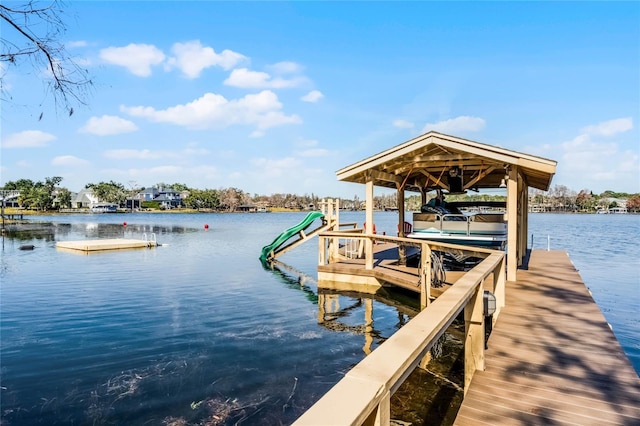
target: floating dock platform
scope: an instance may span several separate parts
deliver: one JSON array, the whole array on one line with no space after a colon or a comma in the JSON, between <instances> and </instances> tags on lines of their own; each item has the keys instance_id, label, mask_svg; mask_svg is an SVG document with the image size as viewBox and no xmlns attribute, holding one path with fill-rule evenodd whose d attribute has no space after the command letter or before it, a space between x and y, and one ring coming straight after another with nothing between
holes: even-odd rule
<instances>
[{"instance_id":1,"label":"floating dock platform","mask_svg":"<svg viewBox=\"0 0 640 426\"><path fill-rule=\"evenodd\" d=\"M113 250L133 249L142 248L152 248L158 245L155 241L151 241L132 239L102 239L98 240L72 241L62 241L56 243L56 247L59 248L77 251L90 252Z\"/></svg>"}]
</instances>

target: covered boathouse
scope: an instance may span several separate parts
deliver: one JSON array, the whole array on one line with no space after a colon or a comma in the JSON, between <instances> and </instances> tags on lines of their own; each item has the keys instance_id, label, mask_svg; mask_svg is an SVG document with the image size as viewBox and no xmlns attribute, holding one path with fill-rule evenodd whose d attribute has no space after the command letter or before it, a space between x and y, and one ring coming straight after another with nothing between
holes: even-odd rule
<instances>
[{"instance_id":1,"label":"covered boathouse","mask_svg":"<svg viewBox=\"0 0 640 426\"><path fill-rule=\"evenodd\" d=\"M426 367L432 348L456 318L464 316L464 368L463 399L453 425L502 424L524 425L539 424L637 424L640 417L640 380L567 254L562 251L527 250L528 188L548 189L557 167L554 161L434 132L430 132L337 171L338 180L366 184L366 225L340 223L337 202L322 202L326 229L319 233L318 286L367 292L388 284L420 292L421 311L344 375L340 381L295 421L294 425L389 425L398 423L391 419L391 397L416 367ZM507 187L506 213L496 215L501 231L506 234L506 251L491 248L427 239L405 228L404 192L413 191L423 194L434 187L453 194L476 189ZM375 186L396 189L398 194L398 236L373 235L373 190ZM445 280L436 285L434 261L439 253L472 256L480 261L463 272L447 271ZM404 249L412 249L419 263L402 261ZM495 222L481 223L480 229L491 229ZM494 326L487 336L485 324Z\"/></svg>"},{"instance_id":2,"label":"covered boathouse","mask_svg":"<svg viewBox=\"0 0 640 426\"><path fill-rule=\"evenodd\" d=\"M404 206L405 192L421 193L425 205L428 191L437 188L453 194L482 189L494 189L506 186L507 194L506 212L507 232L507 259L506 263L507 281L515 280L517 267L522 264L527 248L528 224L528 187L545 191L549 189L556 167L555 161L431 131L337 171L337 180L364 184L366 188L366 206L365 233L372 233L374 228L373 211L374 187L394 188L397 192L399 236L405 236L407 218ZM365 243L366 268L373 267L373 246L370 240Z\"/></svg>"}]
</instances>

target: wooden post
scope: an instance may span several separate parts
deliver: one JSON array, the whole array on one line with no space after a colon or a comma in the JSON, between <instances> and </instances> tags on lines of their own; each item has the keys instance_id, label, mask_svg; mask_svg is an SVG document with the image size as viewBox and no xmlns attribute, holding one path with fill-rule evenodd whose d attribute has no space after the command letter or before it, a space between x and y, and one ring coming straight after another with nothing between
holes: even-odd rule
<instances>
[{"instance_id":1,"label":"wooden post","mask_svg":"<svg viewBox=\"0 0 640 426\"><path fill-rule=\"evenodd\" d=\"M404 230L405 213L404 206L404 198L405 196L404 187L400 187L402 188L398 188L397 194L398 216L399 221L398 224L398 235L401 237L405 237ZM404 266L406 265L406 249L404 244L398 244L398 259L399 265Z\"/></svg>"},{"instance_id":2,"label":"wooden post","mask_svg":"<svg viewBox=\"0 0 640 426\"><path fill-rule=\"evenodd\" d=\"M420 300L421 310L426 308L430 303L431 271L431 250L428 243L422 243L421 248L421 264L420 287Z\"/></svg>"},{"instance_id":3,"label":"wooden post","mask_svg":"<svg viewBox=\"0 0 640 426\"><path fill-rule=\"evenodd\" d=\"M465 357L464 388L464 394L466 395L473 376L476 370L484 370L484 311L483 313L484 279L477 287L475 292L465 307L464 311L465 325L465 341L464 345Z\"/></svg>"},{"instance_id":4,"label":"wooden post","mask_svg":"<svg viewBox=\"0 0 640 426\"><path fill-rule=\"evenodd\" d=\"M501 308L505 306L506 300L506 282L505 267L506 259L503 257L498 267L494 270L493 277L494 281L493 283L494 295L496 298L496 310L494 314L492 319L494 323L497 319L499 315Z\"/></svg>"},{"instance_id":5,"label":"wooden post","mask_svg":"<svg viewBox=\"0 0 640 426\"><path fill-rule=\"evenodd\" d=\"M373 185L373 181L371 177L368 177L366 184L366 207L365 218L366 228L365 233L368 235L373 235L373 206L374 200ZM368 237L365 241L365 269L369 270L373 270L373 239Z\"/></svg>"},{"instance_id":6,"label":"wooden post","mask_svg":"<svg viewBox=\"0 0 640 426\"><path fill-rule=\"evenodd\" d=\"M323 267L326 263L326 238L322 236L319 236L318 241L318 265Z\"/></svg>"},{"instance_id":7,"label":"wooden post","mask_svg":"<svg viewBox=\"0 0 640 426\"><path fill-rule=\"evenodd\" d=\"M374 410L368 418L363 422L363 426L386 426L390 425L390 392L386 391L379 404Z\"/></svg>"},{"instance_id":8,"label":"wooden post","mask_svg":"<svg viewBox=\"0 0 640 426\"><path fill-rule=\"evenodd\" d=\"M517 171L513 165L508 172L509 179L507 183L507 242L507 281L516 281L516 273L518 265L517 257L518 245L518 194Z\"/></svg>"}]
</instances>

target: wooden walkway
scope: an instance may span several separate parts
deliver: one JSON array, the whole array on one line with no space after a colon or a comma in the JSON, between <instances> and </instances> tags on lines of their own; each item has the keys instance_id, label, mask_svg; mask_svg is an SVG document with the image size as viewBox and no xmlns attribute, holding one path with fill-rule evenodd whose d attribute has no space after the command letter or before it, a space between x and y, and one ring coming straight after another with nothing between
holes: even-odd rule
<instances>
[{"instance_id":1,"label":"wooden walkway","mask_svg":"<svg viewBox=\"0 0 640 426\"><path fill-rule=\"evenodd\" d=\"M488 348L485 352L485 371L476 371L455 421L455 425L555 425L564 424L587 425L640 425L640 379L624 353L605 319L566 253L562 251L532 251L527 270L517 270L517 282L509 282L507 286L506 305L502 310L488 342Z\"/></svg>"}]
</instances>

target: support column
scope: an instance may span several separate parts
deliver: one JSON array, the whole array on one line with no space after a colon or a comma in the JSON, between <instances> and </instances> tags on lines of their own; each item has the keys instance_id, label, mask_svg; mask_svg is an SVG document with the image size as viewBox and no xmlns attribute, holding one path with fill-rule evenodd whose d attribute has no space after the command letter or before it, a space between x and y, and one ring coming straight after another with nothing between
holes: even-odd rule
<instances>
[{"instance_id":1,"label":"support column","mask_svg":"<svg viewBox=\"0 0 640 426\"><path fill-rule=\"evenodd\" d=\"M484 282L480 282L474 294L469 301L464 309L465 327L464 357L465 361L464 382L464 394L466 395L474 373L477 369L482 371L485 369L484 350L484 311L483 313Z\"/></svg>"},{"instance_id":2,"label":"support column","mask_svg":"<svg viewBox=\"0 0 640 426\"><path fill-rule=\"evenodd\" d=\"M367 235L373 235L373 207L374 201L373 180L369 175L365 186L366 190L366 206L365 219L366 229L365 231ZM373 241L370 237L365 240L365 269L369 270L373 269Z\"/></svg>"},{"instance_id":3,"label":"support column","mask_svg":"<svg viewBox=\"0 0 640 426\"><path fill-rule=\"evenodd\" d=\"M507 243L507 281L516 281L516 273L518 265L518 260L517 256L518 248L518 177L517 171L513 165L508 174L509 178L507 184L507 230L508 234Z\"/></svg>"},{"instance_id":4,"label":"support column","mask_svg":"<svg viewBox=\"0 0 640 426\"><path fill-rule=\"evenodd\" d=\"M398 235L401 237L405 237L404 229L405 215L405 210L404 206L405 196L404 187L400 187L397 191L398 219ZM406 265L406 249L404 244L398 244L398 259L399 265L404 266Z\"/></svg>"},{"instance_id":5,"label":"support column","mask_svg":"<svg viewBox=\"0 0 640 426\"><path fill-rule=\"evenodd\" d=\"M421 265L420 272L421 270L420 281L420 299L421 311L430 305L430 294L432 269L431 260L431 249L427 243L421 243Z\"/></svg>"}]
</instances>

